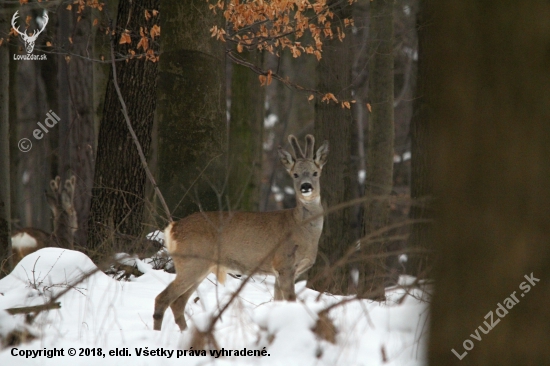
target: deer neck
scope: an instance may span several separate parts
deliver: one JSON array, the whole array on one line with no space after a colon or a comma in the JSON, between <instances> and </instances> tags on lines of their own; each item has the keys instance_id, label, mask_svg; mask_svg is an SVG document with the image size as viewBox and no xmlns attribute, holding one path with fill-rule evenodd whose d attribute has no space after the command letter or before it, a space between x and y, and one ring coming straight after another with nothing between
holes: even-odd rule
<instances>
[{"instance_id":1,"label":"deer neck","mask_svg":"<svg viewBox=\"0 0 550 366\"><path fill-rule=\"evenodd\" d=\"M322 230L323 224L323 209L320 196L314 200L310 201L303 201L297 198L297 204L294 210L294 216L297 222L300 223L307 222L304 226L309 229L315 229Z\"/></svg>"}]
</instances>

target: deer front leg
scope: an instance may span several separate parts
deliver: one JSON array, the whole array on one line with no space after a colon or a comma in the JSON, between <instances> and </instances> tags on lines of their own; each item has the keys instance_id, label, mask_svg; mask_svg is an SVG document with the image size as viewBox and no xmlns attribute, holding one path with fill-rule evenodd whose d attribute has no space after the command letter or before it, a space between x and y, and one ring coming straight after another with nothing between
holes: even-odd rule
<instances>
[{"instance_id":1,"label":"deer front leg","mask_svg":"<svg viewBox=\"0 0 550 366\"><path fill-rule=\"evenodd\" d=\"M284 298L282 292L280 288L279 282L279 278L277 275L276 278L274 288L274 300L276 301L280 301L284 300Z\"/></svg>"},{"instance_id":2,"label":"deer front leg","mask_svg":"<svg viewBox=\"0 0 550 366\"><path fill-rule=\"evenodd\" d=\"M275 286L275 300L280 300L295 301L296 297L294 283L295 271L291 270L279 271L279 276L276 281Z\"/></svg>"},{"instance_id":3,"label":"deer front leg","mask_svg":"<svg viewBox=\"0 0 550 366\"><path fill-rule=\"evenodd\" d=\"M279 264L279 268L276 268L277 272L277 276L275 284L274 294L275 300L282 300L295 301L296 297L294 283L296 273L295 260L295 255L297 248L296 244L287 252L283 261Z\"/></svg>"}]
</instances>

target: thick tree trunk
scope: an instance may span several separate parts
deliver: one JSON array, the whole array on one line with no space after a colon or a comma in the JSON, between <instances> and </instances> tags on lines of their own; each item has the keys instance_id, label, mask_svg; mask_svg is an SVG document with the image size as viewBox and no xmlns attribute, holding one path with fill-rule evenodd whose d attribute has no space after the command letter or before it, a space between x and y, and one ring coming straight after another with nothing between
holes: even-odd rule
<instances>
[{"instance_id":1,"label":"thick tree trunk","mask_svg":"<svg viewBox=\"0 0 550 366\"><path fill-rule=\"evenodd\" d=\"M130 248L130 244L142 234L145 229L142 224L146 178L136 147L127 127L120 101L113 82L113 76L111 72L107 89L100 127L93 193L89 223L89 234L88 247L92 255L114 251L134 251L140 248ZM118 62L116 66L118 83L129 113L129 117L145 155L149 154L156 102L155 96L158 64L148 60L135 58L125 62ZM141 27L150 29L159 22L159 16L147 20L141 15L144 9L159 10L159 0L141 0L136 2L120 1L119 6L117 24L125 24L125 28L137 32ZM116 43L115 54L125 54L136 45L121 44ZM115 36L116 40L120 39L120 33ZM140 16L131 16L131 14L140 14ZM153 43L149 44L156 50Z\"/></svg>"},{"instance_id":2,"label":"thick tree trunk","mask_svg":"<svg viewBox=\"0 0 550 366\"><path fill-rule=\"evenodd\" d=\"M60 54L57 62L58 68L57 72L58 88L58 104L56 112L60 118L58 125L58 129L57 162L57 171L55 175L60 175L63 181L70 176L71 164L70 131L74 112L71 107L70 92L70 87L68 70L69 66L64 55ZM70 42L72 18L71 12L65 9L60 9L57 15L57 44L64 49L70 48Z\"/></svg>"},{"instance_id":3,"label":"thick tree trunk","mask_svg":"<svg viewBox=\"0 0 550 366\"><path fill-rule=\"evenodd\" d=\"M394 129L394 116L393 103L394 97L393 18L394 0L374 0L370 2L369 55L369 98L372 110L369 120L367 155L366 196L370 200L366 203L364 218L364 234L371 234L388 225L390 206L389 201L393 183ZM358 295L374 299L381 299L385 298L384 292L386 273L385 257L380 255L384 252L386 242L378 236L375 241L366 240L361 245L361 255L365 258L359 269Z\"/></svg>"},{"instance_id":4,"label":"thick tree trunk","mask_svg":"<svg viewBox=\"0 0 550 366\"><path fill-rule=\"evenodd\" d=\"M9 49L7 44L0 46L0 278L4 277L11 269L11 260L9 259L11 252L11 241L10 237L11 215L10 188L10 179L9 122ZM0 29L4 30L9 28L9 24L7 8L4 5L0 10L3 14L0 14Z\"/></svg>"},{"instance_id":5,"label":"thick tree trunk","mask_svg":"<svg viewBox=\"0 0 550 366\"><path fill-rule=\"evenodd\" d=\"M315 106L315 131L316 145L318 146L325 140L329 141L330 154L321 176L321 194L323 205L326 209L348 201L354 196L351 190L351 178L355 179L356 174L352 173L350 168L351 144L352 129L354 125L352 111L343 107L339 104L322 102L317 99ZM352 208L347 208L330 213L325 219L322 236L319 242L319 250L316 262L309 273L308 287L323 292L329 292L335 294L347 294L350 280L350 267L346 264L334 266L345 254L351 245L355 245L350 225ZM317 66L318 84L319 90L332 92L340 100L351 100L351 69L353 57L351 47L351 37L347 36L341 43L338 39L325 42L323 48L323 57ZM348 5L337 11L340 20L351 16L351 10Z\"/></svg>"},{"instance_id":6,"label":"thick tree trunk","mask_svg":"<svg viewBox=\"0 0 550 366\"><path fill-rule=\"evenodd\" d=\"M265 88L260 85L257 75L248 68L237 64L232 64L230 121L229 134L229 178L228 182L231 210L258 211L259 207L262 167L263 126L265 111ZM263 56L259 51L254 50L243 55L246 60L261 67Z\"/></svg>"},{"instance_id":7,"label":"thick tree trunk","mask_svg":"<svg viewBox=\"0 0 550 366\"><path fill-rule=\"evenodd\" d=\"M91 61L76 57L73 57L68 65L68 83L71 105L73 109L73 118L70 122L70 130L68 136L70 140L70 170L77 180L74 198L74 205L77 213L78 229L75 235L75 246L87 247L87 227L89 216L93 180L95 151L94 153L95 137L93 101L93 66ZM76 21L77 15L73 13L75 28L72 33L74 47L72 51L77 54L85 56L89 54L91 46L89 41L91 34L96 29L92 27L93 17L89 8L82 12L80 21ZM61 174L68 174L64 170ZM77 9L73 7L73 12Z\"/></svg>"},{"instance_id":8,"label":"thick tree trunk","mask_svg":"<svg viewBox=\"0 0 550 366\"><path fill-rule=\"evenodd\" d=\"M163 36L159 68L158 101L157 113L159 141L158 164L158 184L174 217L179 218L200 210L218 210L225 200L221 195L226 176L223 162L226 162L227 132L225 97L225 65L224 44L210 36L209 29L215 25L223 29L223 21L220 11L216 16L208 7L209 3L202 0L192 0L184 2L177 0L162 0L161 5L163 12L161 27Z\"/></svg>"},{"instance_id":9,"label":"thick tree trunk","mask_svg":"<svg viewBox=\"0 0 550 366\"><path fill-rule=\"evenodd\" d=\"M429 355L429 365L547 365L550 357L550 310L547 305L550 287L550 228L548 215L550 204L550 57L550 3L531 0L518 4L513 1L435 1L427 3L434 15L433 24L429 29L430 48L426 50L426 69L429 74L426 97L432 112L428 121L433 133L434 162L433 166L437 216L432 244L439 257L435 272L436 288L432 304ZM478 333L482 340L474 340Z\"/></svg>"},{"instance_id":10,"label":"thick tree trunk","mask_svg":"<svg viewBox=\"0 0 550 366\"><path fill-rule=\"evenodd\" d=\"M12 205L13 209L12 216L17 226L21 227L30 226L48 231L52 229L51 213L44 196L45 189L49 186L50 176L48 157L50 153L49 146L49 134L44 133L42 139L38 140L33 137L33 131L38 127L36 122L44 123L47 111L45 84L42 78L40 61L18 61L12 61L16 64L15 83L15 99L13 104L16 105L14 122L16 137L16 144L24 138L28 140L27 144L32 147L27 151L17 149L12 156L12 161L17 161L17 172L14 182L15 200Z\"/></svg>"},{"instance_id":11,"label":"thick tree trunk","mask_svg":"<svg viewBox=\"0 0 550 366\"><path fill-rule=\"evenodd\" d=\"M99 137L99 129L105 107L106 93L107 87L111 81L110 77L112 69L112 65L108 63L93 62L92 66L93 80L93 89L92 96L93 100L94 122L94 128L96 140L94 145L94 149L97 155L97 144ZM96 59L101 59L103 56L107 61L110 57L111 41L111 34L107 34L99 27L96 32L92 32L93 56ZM106 2L104 11L112 18L115 28L117 23L118 10L120 2L119 0L111 0ZM132 29L137 32L139 29ZM140 21L144 20L139 17Z\"/></svg>"},{"instance_id":12,"label":"thick tree trunk","mask_svg":"<svg viewBox=\"0 0 550 366\"><path fill-rule=\"evenodd\" d=\"M423 4L419 4L419 11L417 15L418 55L418 67L416 88L413 106L414 111L412 117L410 130L411 140L411 193L412 203L409 217L413 220L432 220L434 216L432 204L433 200L433 184L431 174L434 154L429 149L432 138L427 122L430 109L425 100L426 76L430 71L425 69L424 62L424 53L429 46L427 29L430 25L432 18L426 11ZM430 240L433 226L433 222L416 222L412 224L408 245L409 251L407 265L407 271L410 275L426 278L432 266L427 246Z\"/></svg>"}]
</instances>

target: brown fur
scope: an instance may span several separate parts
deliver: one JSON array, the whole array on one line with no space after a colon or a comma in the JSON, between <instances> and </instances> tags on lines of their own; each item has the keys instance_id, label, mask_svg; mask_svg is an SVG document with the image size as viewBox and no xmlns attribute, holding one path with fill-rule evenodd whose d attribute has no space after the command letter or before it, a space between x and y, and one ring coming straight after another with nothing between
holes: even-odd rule
<instances>
[{"instance_id":1,"label":"brown fur","mask_svg":"<svg viewBox=\"0 0 550 366\"><path fill-rule=\"evenodd\" d=\"M155 303L154 322L154 329L160 331L165 310L170 306L174 314L175 320L182 331L187 327L183 312L188 299L205 277L211 272L217 275L219 282L224 283L227 272L249 275L256 273L276 276L274 300L295 300L294 282L297 277L311 267L316 259L318 242L323 225L319 178L328 153L328 142L324 143L314 156L305 158L294 136L290 135L288 140L293 146L294 156L280 148L279 153L282 162L294 181L294 188L297 194L297 207L292 209L269 212L216 212L196 213L170 225L165 229L166 246L172 256L177 275L175 280L157 296ZM313 150L314 138L309 134L306 140L310 144L309 149ZM305 183L309 192L301 193ZM296 158L297 152L303 156ZM306 154L310 155L306 147Z\"/></svg>"}]
</instances>

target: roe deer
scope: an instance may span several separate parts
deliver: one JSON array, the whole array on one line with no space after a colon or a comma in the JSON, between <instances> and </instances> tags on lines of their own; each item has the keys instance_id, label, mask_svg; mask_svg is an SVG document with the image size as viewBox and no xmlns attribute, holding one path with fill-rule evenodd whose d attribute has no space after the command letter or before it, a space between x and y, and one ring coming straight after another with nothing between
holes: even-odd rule
<instances>
[{"instance_id":1,"label":"roe deer","mask_svg":"<svg viewBox=\"0 0 550 366\"><path fill-rule=\"evenodd\" d=\"M320 177L322 169L327 160L329 150L327 141L314 153L314 136L306 135L305 155L295 137L291 134L288 139L295 154L291 154L279 147L278 153L282 163L293 179L297 202L296 208L269 212L216 212L196 213L176 222L172 222L165 230L165 239L167 250L172 255L177 277L155 298L154 323L154 330L160 330L166 308L170 306L174 315L175 321L181 330L187 329L184 311L188 299L207 275L212 272L217 276L220 283L224 283L227 272L250 275L257 273L276 276L274 295L275 300L286 300L295 301L296 297L294 286L295 279L314 264L318 248L318 243L323 227L323 209L320 196Z\"/></svg>"},{"instance_id":2,"label":"roe deer","mask_svg":"<svg viewBox=\"0 0 550 366\"><path fill-rule=\"evenodd\" d=\"M77 229L77 216L74 207L74 200L75 180L74 176L66 180L64 185L61 185L61 179L58 175L55 179L50 181L50 187L52 192L47 192L46 197L48 204L53 214L54 231L51 235L40 229L30 227L21 229L15 232L11 237L12 245L12 251L14 255L13 262L14 266L25 256L39 249L46 247L60 247L69 249L73 249L74 235Z\"/></svg>"}]
</instances>

